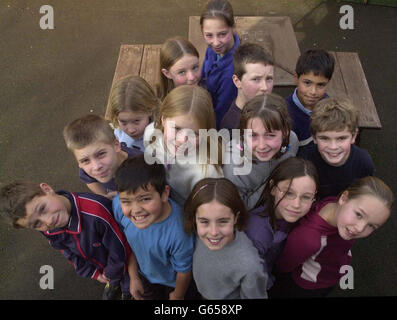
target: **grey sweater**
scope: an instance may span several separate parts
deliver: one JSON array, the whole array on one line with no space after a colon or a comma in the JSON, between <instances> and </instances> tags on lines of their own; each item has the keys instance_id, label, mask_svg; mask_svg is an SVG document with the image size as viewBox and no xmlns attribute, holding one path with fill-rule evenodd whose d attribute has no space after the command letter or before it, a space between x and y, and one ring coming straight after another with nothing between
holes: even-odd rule
<instances>
[{"instance_id":1,"label":"grey sweater","mask_svg":"<svg viewBox=\"0 0 397 320\"><path fill-rule=\"evenodd\" d=\"M289 144L289 150L279 158L268 161L252 161L247 156L241 157L240 153L239 144L237 141L232 141L227 157L230 159L230 163L223 166L223 170L224 176L235 184L242 198L246 205L248 210L253 209L261 194L264 188L264 183L276 165L287 158L296 156L298 149L298 140L296 134L291 130ZM236 171L244 166L248 168L248 164L253 164L249 174L240 174Z\"/></svg>"},{"instance_id":2,"label":"grey sweater","mask_svg":"<svg viewBox=\"0 0 397 320\"><path fill-rule=\"evenodd\" d=\"M257 250L253 245L244 232L236 231L235 239L219 250L209 250L197 236L195 251L193 257L193 274L198 290L205 299L263 299L267 298L267 284L268 276L264 271L263 262L260 258Z\"/></svg>"}]
</instances>

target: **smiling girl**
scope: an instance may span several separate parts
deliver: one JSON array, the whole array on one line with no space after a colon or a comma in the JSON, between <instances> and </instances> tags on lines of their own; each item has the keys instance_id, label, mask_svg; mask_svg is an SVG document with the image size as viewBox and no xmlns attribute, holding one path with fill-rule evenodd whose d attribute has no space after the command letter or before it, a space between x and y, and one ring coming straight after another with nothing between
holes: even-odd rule
<instances>
[{"instance_id":1,"label":"smiling girl","mask_svg":"<svg viewBox=\"0 0 397 320\"><path fill-rule=\"evenodd\" d=\"M281 97L275 94L266 94L257 96L249 101L243 108L240 120L240 140L232 140L230 150L228 150L230 158L230 163L224 165L223 168L225 177L229 179L236 185L243 200L249 210L254 208L264 188L265 182L271 171L278 163L287 158L295 156L298 149L298 141L296 135L290 129L289 119L285 100ZM235 169L240 167L247 162L252 162L252 169L250 173L243 175L235 175Z\"/></svg>"},{"instance_id":2,"label":"smiling girl","mask_svg":"<svg viewBox=\"0 0 397 320\"><path fill-rule=\"evenodd\" d=\"M208 178L200 181L195 185L185 204L185 229L188 234L197 234L195 251L193 257L193 275L199 292L206 299L263 299L268 297L266 289L268 276L264 271L263 264L258 255L257 251L243 231L246 223L247 214L244 204L240 197L236 188L230 181L224 178Z\"/></svg>"},{"instance_id":3,"label":"smiling girl","mask_svg":"<svg viewBox=\"0 0 397 320\"><path fill-rule=\"evenodd\" d=\"M234 84L232 78L234 73L233 60L233 52L240 45L240 40L235 31L235 24L232 6L225 0L210 0L207 3L200 18L200 23L204 39L208 46L206 52L202 68L202 78L205 79L207 89L211 94L216 117L217 128L219 128L220 123L231 104L237 95L237 89Z\"/></svg>"},{"instance_id":4,"label":"smiling girl","mask_svg":"<svg viewBox=\"0 0 397 320\"><path fill-rule=\"evenodd\" d=\"M167 180L171 188L171 198L183 206L185 201L193 187L198 181L206 177L222 177L222 149L218 141L212 136L199 136L200 129L210 130L215 128L215 118L211 98L206 90L198 86L182 85L172 90L166 97L156 113L155 122L149 125L145 131L144 139L148 144L145 150L145 159L150 162L155 162L164 164L167 170ZM214 155L211 144L218 145L218 152Z\"/></svg>"},{"instance_id":5,"label":"smiling girl","mask_svg":"<svg viewBox=\"0 0 397 320\"><path fill-rule=\"evenodd\" d=\"M165 97L172 89L181 85L198 85L201 79L201 74L199 62L199 54L197 50L191 42L181 37L174 37L166 40L162 46L160 52L160 81L157 87L157 96L162 101Z\"/></svg>"},{"instance_id":6,"label":"smiling girl","mask_svg":"<svg viewBox=\"0 0 397 320\"><path fill-rule=\"evenodd\" d=\"M282 250L289 231L295 223L302 217L308 213L316 196L318 184L318 176L317 171L313 164L309 161L293 157L285 160L278 164L267 179L262 195L258 202L259 206L250 212L246 233L258 250L259 254L266 262L266 271L269 275L268 288L272 286L274 278L271 274L272 269L275 262Z\"/></svg>"},{"instance_id":7,"label":"smiling girl","mask_svg":"<svg viewBox=\"0 0 397 320\"><path fill-rule=\"evenodd\" d=\"M350 265L351 259L351 249L356 239L368 237L372 233L383 225L390 217L393 200L393 193L385 183L376 177L365 177L355 182L341 194L339 198L329 197L318 202L304 218L300 220L300 224L289 234L284 250L278 261L276 281L271 290L271 297L307 297L326 296L339 281L343 274L340 271L342 266Z\"/></svg>"}]
</instances>

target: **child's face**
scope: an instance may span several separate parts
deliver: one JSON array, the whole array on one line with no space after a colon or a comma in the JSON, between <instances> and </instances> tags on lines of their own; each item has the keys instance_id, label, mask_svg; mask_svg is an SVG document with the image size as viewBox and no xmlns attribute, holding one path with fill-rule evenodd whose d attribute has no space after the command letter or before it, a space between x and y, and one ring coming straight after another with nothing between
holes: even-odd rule
<instances>
[{"instance_id":1,"label":"child's face","mask_svg":"<svg viewBox=\"0 0 397 320\"><path fill-rule=\"evenodd\" d=\"M150 120L150 114L148 113L137 112L127 111L123 111L119 113L117 118L120 129L130 136L131 138L136 139L140 138L143 136L145 128L149 124Z\"/></svg>"},{"instance_id":2,"label":"child's face","mask_svg":"<svg viewBox=\"0 0 397 320\"><path fill-rule=\"evenodd\" d=\"M325 162L332 166L342 166L346 162L350 155L351 145L355 143L355 139L357 134L352 134L352 132L346 128L345 130L341 131L325 131L317 133L313 138L315 144L317 144L318 150L321 156Z\"/></svg>"},{"instance_id":3,"label":"child's face","mask_svg":"<svg viewBox=\"0 0 397 320\"><path fill-rule=\"evenodd\" d=\"M169 70L165 69L162 69L163 74L168 78L172 80L176 88L177 87L183 85L197 85L201 79L201 71L199 65L199 61L198 57L189 54L185 54L170 67Z\"/></svg>"},{"instance_id":4,"label":"child's face","mask_svg":"<svg viewBox=\"0 0 397 320\"><path fill-rule=\"evenodd\" d=\"M116 138L114 144L109 144L102 142L98 142L92 143L87 146L83 148L74 150L74 154L76 158L80 168L84 170L88 175L97 180L101 183L107 183L113 178L116 171L120 164L120 157L121 149L120 144Z\"/></svg>"},{"instance_id":5,"label":"child's face","mask_svg":"<svg viewBox=\"0 0 397 320\"><path fill-rule=\"evenodd\" d=\"M290 180L286 180L280 181L277 185L272 188L271 193L274 198L274 203L278 204L275 210L276 219L283 219L288 222L293 223L308 213L315 197L316 191L316 185L314 180L308 176L301 176L293 179L290 187L288 188Z\"/></svg>"},{"instance_id":6,"label":"child's face","mask_svg":"<svg viewBox=\"0 0 397 320\"><path fill-rule=\"evenodd\" d=\"M44 183L40 184L40 186L45 193L45 195L35 197L25 205L26 213L26 217L19 219L17 223L22 227L36 230L44 232L55 229L65 227L70 219L71 205L69 201L66 197L56 194L54 190L48 185Z\"/></svg>"},{"instance_id":7,"label":"child's face","mask_svg":"<svg viewBox=\"0 0 397 320\"><path fill-rule=\"evenodd\" d=\"M317 102L324 96L329 79L320 74L316 76L313 72L301 75L296 79L297 83L297 94L299 99L304 106L308 109L312 110Z\"/></svg>"},{"instance_id":8,"label":"child's face","mask_svg":"<svg viewBox=\"0 0 397 320\"><path fill-rule=\"evenodd\" d=\"M336 223L339 234L344 240L349 240L367 237L386 222L390 215L390 211L384 203L377 197L370 195L363 195L351 200L348 199L346 192L344 192L338 201L340 206L336 213Z\"/></svg>"},{"instance_id":9,"label":"child's face","mask_svg":"<svg viewBox=\"0 0 397 320\"><path fill-rule=\"evenodd\" d=\"M212 19L205 19L203 22L202 30L206 44L211 47L213 51L217 54L223 56L234 46L233 28L228 26L223 19L214 18Z\"/></svg>"},{"instance_id":10,"label":"child's face","mask_svg":"<svg viewBox=\"0 0 397 320\"><path fill-rule=\"evenodd\" d=\"M235 216L231 209L215 200L201 205L196 209L196 218L197 234L204 244L211 250L219 250L229 243L234 240L234 228L237 221L237 216Z\"/></svg>"},{"instance_id":11,"label":"child's face","mask_svg":"<svg viewBox=\"0 0 397 320\"><path fill-rule=\"evenodd\" d=\"M162 119L164 130L164 142L167 148L173 155L178 154L184 154L188 150L195 148L199 145L199 128L192 117L188 115L179 115L181 116L170 117Z\"/></svg>"},{"instance_id":12,"label":"child's face","mask_svg":"<svg viewBox=\"0 0 397 320\"><path fill-rule=\"evenodd\" d=\"M241 80L236 77L238 76L233 76L234 83L241 93L244 103L247 102L256 96L262 94L267 93L271 93L273 89L274 81L274 67L271 65L265 65L261 63L246 63L245 68L246 72L242 75Z\"/></svg>"},{"instance_id":13,"label":"child's face","mask_svg":"<svg viewBox=\"0 0 397 320\"><path fill-rule=\"evenodd\" d=\"M134 193L124 192L120 192L119 195L123 214L139 229L144 229L154 223L162 222L170 213L170 207L168 202L169 188L167 185L161 196L151 184L149 184L147 190L140 188Z\"/></svg>"},{"instance_id":14,"label":"child's face","mask_svg":"<svg viewBox=\"0 0 397 320\"><path fill-rule=\"evenodd\" d=\"M267 131L263 124L262 120L259 118L248 119L247 129L252 129L252 133L246 135L246 141L249 148L252 148L252 152L254 156L260 161L269 161L278 153L281 148L283 139L283 135L281 130Z\"/></svg>"}]
</instances>

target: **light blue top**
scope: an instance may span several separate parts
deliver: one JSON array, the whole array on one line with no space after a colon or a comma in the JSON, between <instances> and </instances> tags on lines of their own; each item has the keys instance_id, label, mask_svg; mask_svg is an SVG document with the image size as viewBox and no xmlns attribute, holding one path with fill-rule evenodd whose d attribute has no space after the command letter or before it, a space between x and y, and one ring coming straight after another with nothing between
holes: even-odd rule
<instances>
[{"instance_id":1,"label":"light blue top","mask_svg":"<svg viewBox=\"0 0 397 320\"><path fill-rule=\"evenodd\" d=\"M154 223L144 229L139 229L126 217L122 213L119 195L116 195L113 200L113 207L114 217L123 230L130 245L136 256L139 266L140 271L148 281L154 284L156 283L172 287L176 287L176 272L184 273L191 271L194 246L194 239L186 234L183 229L182 210L180 206L175 202L169 199L172 208L169 216L164 220L158 223Z\"/></svg>"},{"instance_id":2,"label":"light blue top","mask_svg":"<svg viewBox=\"0 0 397 320\"><path fill-rule=\"evenodd\" d=\"M113 130L116 137L119 141L121 143L125 143L127 147L132 148L136 148L143 152L145 151L144 145L143 142L143 136L137 139L134 139L132 138L122 130L118 128L117 128Z\"/></svg>"}]
</instances>

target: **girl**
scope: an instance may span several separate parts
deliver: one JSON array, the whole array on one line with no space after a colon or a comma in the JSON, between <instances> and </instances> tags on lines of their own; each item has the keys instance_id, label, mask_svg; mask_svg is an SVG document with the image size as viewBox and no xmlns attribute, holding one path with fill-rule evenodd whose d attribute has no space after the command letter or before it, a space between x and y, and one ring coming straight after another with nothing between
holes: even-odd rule
<instances>
[{"instance_id":1,"label":"girl","mask_svg":"<svg viewBox=\"0 0 397 320\"><path fill-rule=\"evenodd\" d=\"M144 79L139 76L128 76L118 81L113 88L110 97L110 119L114 127L114 133L117 139L122 143L126 144L127 147L134 148L144 151L143 138L144 130L151 120L153 110L159 105L159 101L156 97L150 85Z\"/></svg>"},{"instance_id":2,"label":"girl","mask_svg":"<svg viewBox=\"0 0 397 320\"><path fill-rule=\"evenodd\" d=\"M206 90L198 86L182 85L172 90L166 97L156 113L155 122L146 127L144 140L146 144L145 158L149 163L158 162L167 166L167 180L171 188L171 198L183 205L195 183L206 177L223 177L222 166L222 149L219 143L217 134L213 135L199 134L200 129L210 130L215 128L215 118L212 105L211 98ZM214 145L217 152L214 152Z\"/></svg>"},{"instance_id":3,"label":"girl","mask_svg":"<svg viewBox=\"0 0 397 320\"><path fill-rule=\"evenodd\" d=\"M235 186L228 180L224 178L208 178L200 181L194 187L185 204L185 231L189 234L195 233L197 235L195 251L193 257L193 275L198 290L205 299L252 299L267 298L267 275L263 270L263 263L260 259L257 251L243 231L247 217L247 212Z\"/></svg>"},{"instance_id":4,"label":"girl","mask_svg":"<svg viewBox=\"0 0 397 320\"><path fill-rule=\"evenodd\" d=\"M203 63L202 72L202 78L205 79L207 90L211 93L216 117L217 128L219 128L220 123L231 104L237 95L237 89L233 82L232 78L234 73L233 62L233 51L240 45L240 40L235 31L235 24L233 10L230 4L227 0L210 0L207 3L200 18L200 23L205 42L208 45Z\"/></svg>"},{"instance_id":5,"label":"girl","mask_svg":"<svg viewBox=\"0 0 397 320\"><path fill-rule=\"evenodd\" d=\"M168 93L174 88L184 84L193 85L199 84L201 77L199 62L199 54L193 44L187 40L179 37L166 40L160 51L160 82L157 87L157 94L159 99L163 100Z\"/></svg>"},{"instance_id":6,"label":"girl","mask_svg":"<svg viewBox=\"0 0 397 320\"><path fill-rule=\"evenodd\" d=\"M393 198L393 194L389 187L378 178L368 176L357 181L341 194L339 198L333 197L326 198L317 203L308 214L301 220L299 225L289 235L284 249L278 261L277 271L281 275L276 277L275 284L272 288L272 297L307 297L326 296L340 280L343 274L342 266L349 266L351 261L351 248L355 239L367 237L386 222L390 215Z\"/></svg>"},{"instance_id":7,"label":"girl","mask_svg":"<svg viewBox=\"0 0 397 320\"><path fill-rule=\"evenodd\" d=\"M227 163L223 168L225 177L231 180L237 187L241 196L249 210L254 208L264 188L265 182L273 168L280 162L285 159L296 155L298 148L298 141L295 133L290 130L290 124L285 100L281 97L275 94L265 94L257 96L249 101L243 108L241 115L239 127L240 136L233 135L233 139L231 142L231 147L228 151ZM252 166L249 172L239 173L242 165L243 167Z\"/></svg>"},{"instance_id":8,"label":"girl","mask_svg":"<svg viewBox=\"0 0 397 320\"><path fill-rule=\"evenodd\" d=\"M281 252L286 238L290 229L296 221L308 213L315 198L318 186L318 175L315 166L309 161L302 159L293 157L285 160L278 164L267 179L263 192L258 202L259 206L250 213L246 233L258 250L260 257L266 261L266 269L269 275L268 288L272 286L274 279L271 273L274 263Z\"/></svg>"}]
</instances>

